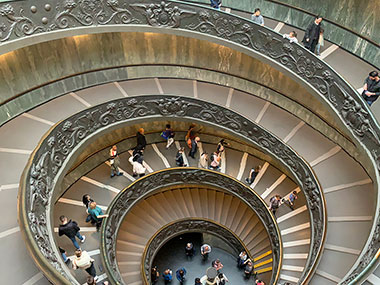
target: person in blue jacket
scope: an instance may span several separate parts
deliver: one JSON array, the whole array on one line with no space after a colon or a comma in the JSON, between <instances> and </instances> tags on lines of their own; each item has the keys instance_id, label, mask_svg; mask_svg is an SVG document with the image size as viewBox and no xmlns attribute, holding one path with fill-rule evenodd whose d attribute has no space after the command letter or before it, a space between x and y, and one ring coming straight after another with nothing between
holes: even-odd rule
<instances>
[{"instance_id":1,"label":"person in blue jacket","mask_svg":"<svg viewBox=\"0 0 380 285\"><path fill-rule=\"evenodd\" d=\"M163 273L163 275L162 275L164 279L165 284L169 284L172 280L172 270L168 269L166 269Z\"/></svg>"},{"instance_id":2,"label":"person in blue jacket","mask_svg":"<svg viewBox=\"0 0 380 285\"><path fill-rule=\"evenodd\" d=\"M216 9L220 10L222 0L210 0L211 7Z\"/></svg>"},{"instance_id":3,"label":"person in blue jacket","mask_svg":"<svg viewBox=\"0 0 380 285\"><path fill-rule=\"evenodd\" d=\"M176 277L177 279L180 283L182 285L185 280L186 270L184 267L181 268L176 271Z\"/></svg>"}]
</instances>

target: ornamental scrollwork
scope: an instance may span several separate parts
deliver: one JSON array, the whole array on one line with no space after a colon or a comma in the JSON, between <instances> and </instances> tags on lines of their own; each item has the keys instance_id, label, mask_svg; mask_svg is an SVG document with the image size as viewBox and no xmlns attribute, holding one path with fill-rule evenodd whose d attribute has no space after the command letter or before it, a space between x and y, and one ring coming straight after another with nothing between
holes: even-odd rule
<instances>
[{"instance_id":1,"label":"ornamental scrollwork","mask_svg":"<svg viewBox=\"0 0 380 285\"><path fill-rule=\"evenodd\" d=\"M177 96L147 95L146 96L128 97L101 104L82 111L59 123L41 143L32 158L30 167L26 172L26 184L24 190L26 201L24 210L30 218L27 222L32 234L31 238L51 265L61 271L59 253L53 250L53 243L45 233L49 233L48 226L44 222L49 214L47 205L51 203L52 196L56 185L54 184L64 164L75 152L77 146L91 137L94 133L105 129L113 124L126 122L133 119L165 117L173 116L190 120L197 120L223 128L255 145L281 162L288 168L301 188L305 195L312 222L311 250L306 267L310 266L320 254L322 246L319 240L324 235L326 220L324 204L324 198L318 183L310 167L290 148L258 125L244 117L223 107L194 98ZM197 181L202 184L206 181L212 181L214 185L218 185L236 192L244 199L256 207L264 215L265 209L260 210L260 204L237 185L231 184L230 180L210 177L210 173L182 172L170 175L164 173L154 176L156 185L170 184L176 175L180 181ZM150 183L140 185L132 191L128 191L122 201L115 206L117 210L110 214L110 219L119 220L121 214L126 207L134 202L142 195L151 189ZM112 237L116 234L117 223L113 223L106 229L107 243L107 249L114 244ZM110 250L106 252L108 260L115 260L115 254ZM274 235L272 240L274 247L280 245L280 239ZM264 224L271 225L270 218L263 218ZM116 267L112 266L110 270L115 271Z\"/></svg>"},{"instance_id":2,"label":"ornamental scrollwork","mask_svg":"<svg viewBox=\"0 0 380 285\"><path fill-rule=\"evenodd\" d=\"M202 169L185 167L187 168L174 168L150 174L138 180L123 191L119 193L108 208L108 213L109 217L104 221L105 235L101 241L101 248L104 249L102 256L106 256L105 263L112 271L107 273L109 277L123 284L124 282L118 267L116 255L117 233L126 216L133 206L163 188L185 184L199 186L199 185L216 187L241 199L256 213L266 229L270 241L273 254L272 282L276 282L281 266L282 245L280 233L278 228L264 201L261 200L257 194L241 183L217 172ZM151 265L155 252L169 236L177 235L190 227L194 230L209 230L217 233L221 231L215 227L214 223L209 223L207 228L202 226L204 222L196 222L187 220L178 224L174 227L170 227L165 231L161 232L153 240L143 261L145 274L149 277ZM242 246L237 238L233 237L226 240L238 250L242 250ZM230 234L223 237L228 237L233 234Z\"/></svg>"},{"instance_id":3,"label":"ornamental scrollwork","mask_svg":"<svg viewBox=\"0 0 380 285\"><path fill-rule=\"evenodd\" d=\"M154 26L176 28L178 28L182 19L191 15L195 15L196 12L188 10L181 8L177 5L171 3L167 3L164 1L162 1L158 4L154 3L146 4L140 4L138 3L129 5L133 8L143 13L149 25Z\"/></svg>"},{"instance_id":4,"label":"ornamental scrollwork","mask_svg":"<svg viewBox=\"0 0 380 285\"><path fill-rule=\"evenodd\" d=\"M9 4L5 4L0 7L0 16L6 17L6 22L0 23L0 42L3 42L9 40L13 34L17 37L21 37L31 35L37 32L43 31L43 27L36 24L30 18L25 16L24 10L22 7L16 14L16 12L13 6Z\"/></svg>"},{"instance_id":5,"label":"ornamental scrollwork","mask_svg":"<svg viewBox=\"0 0 380 285\"><path fill-rule=\"evenodd\" d=\"M58 3L56 8L57 14L55 15L53 23L50 25L49 30L62 29L79 26L103 25L110 24L122 24L139 23L139 20L133 17L131 12L126 8L128 3L119 4L119 0L66 0L61 3Z\"/></svg>"}]
</instances>

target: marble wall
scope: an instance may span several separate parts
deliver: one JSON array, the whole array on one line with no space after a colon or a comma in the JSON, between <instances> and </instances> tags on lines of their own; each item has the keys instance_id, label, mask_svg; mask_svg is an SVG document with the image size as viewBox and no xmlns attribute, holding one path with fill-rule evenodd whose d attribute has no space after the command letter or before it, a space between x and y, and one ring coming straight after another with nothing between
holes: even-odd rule
<instances>
[{"instance_id":1,"label":"marble wall","mask_svg":"<svg viewBox=\"0 0 380 285\"><path fill-rule=\"evenodd\" d=\"M309 0L277 0L277 1L297 7L311 12L315 14L320 14L328 19L363 35L373 40L378 43L380 43L380 0L325 0L321 1Z\"/></svg>"},{"instance_id":2,"label":"marble wall","mask_svg":"<svg viewBox=\"0 0 380 285\"><path fill-rule=\"evenodd\" d=\"M369 38L380 44L380 0L276 0L276 2L280 2L294 6L315 14L321 13L325 18L337 23ZM255 8L260 8L264 16L293 26L304 30L311 21L313 21L313 16L298 10L267 0L223 0L221 5L234 9L253 12ZM326 39L363 59L374 66L380 69L380 48L345 29L339 27L331 23L324 22L325 34ZM190 0L186 2L205 4L209 4L210 0Z\"/></svg>"}]
</instances>

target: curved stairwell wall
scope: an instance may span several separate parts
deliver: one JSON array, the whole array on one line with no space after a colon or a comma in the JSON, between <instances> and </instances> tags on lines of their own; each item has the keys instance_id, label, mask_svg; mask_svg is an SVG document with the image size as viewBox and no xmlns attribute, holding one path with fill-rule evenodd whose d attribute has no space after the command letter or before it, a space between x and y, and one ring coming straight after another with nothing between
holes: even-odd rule
<instances>
[{"instance_id":1,"label":"curved stairwell wall","mask_svg":"<svg viewBox=\"0 0 380 285\"><path fill-rule=\"evenodd\" d=\"M231 243L237 252L236 257L243 248L249 253L252 260L271 250L271 243L264 226L257 215L241 200L227 193L204 187L188 186L162 191L144 199L134 206L132 210L125 216L118 233L116 249L118 266L126 284L142 281L141 264L150 266L143 271L149 273L145 276L150 280L149 272L155 255L150 255L147 260L146 252L152 243L163 245L165 241L184 232L197 230L206 233L213 233L223 239L223 232L214 228L208 229L207 225L183 226L182 232L180 227L175 231L168 232L165 237L161 237L158 241L156 236L165 228L180 221L202 219L214 223L227 231L225 235L227 242ZM271 254L259 262L267 261L264 267L271 270L273 258ZM260 275L263 280L269 284L272 274L265 274L265 279ZM154 245L156 253L161 248ZM240 250L235 244L241 243ZM228 237L232 232L235 237ZM264 269L257 266L255 270Z\"/></svg>"},{"instance_id":2,"label":"curved stairwell wall","mask_svg":"<svg viewBox=\"0 0 380 285\"><path fill-rule=\"evenodd\" d=\"M303 153L305 153L308 160L313 160L313 156L315 159L318 155L309 156L314 151L310 151L314 148L318 146L314 143L320 144L320 154L332 147L333 146L325 143L325 147L321 149L323 140L319 139L315 140L318 136L316 132L311 135L309 127L303 126L295 135L294 139L290 139L290 143L297 149ZM80 98L92 104L96 104L100 100L106 101L109 98L115 96L123 97L123 95L117 88L111 87L115 85L106 85L99 89L95 88L89 89L88 92L82 91L84 92L79 93ZM66 96L65 101L60 100L56 100L49 104L45 106L40 107L38 112L33 112L34 116L41 116L46 119L53 120L59 120L61 116L58 111L61 104L70 104L70 106L76 106L74 97L70 96ZM138 90L144 94L154 86L155 86L155 82L152 78L152 80L148 80L134 81L132 85L125 83L120 83L126 91L135 92ZM247 115L253 116L260 114L260 109L252 113L255 109L249 108L244 110L244 103L247 99L244 94L235 91L231 103L231 108L238 108L239 111L247 110ZM277 121L272 118L281 118L282 122L286 117L279 110L277 112L275 107L271 107L265 115L264 120L266 126L276 132L280 131L280 129L276 130L274 127ZM174 90L187 83L182 80L166 79L160 79L160 83L164 90ZM199 95L200 97L206 96L207 98L216 92L219 94L223 93L222 89L209 88L203 83L199 83L198 87ZM28 122L33 122L33 120L27 119L21 117L17 119L13 125L9 125L10 128L14 129L15 125L16 121L24 124ZM104 170L102 172L96 171L96 175L91 177L96 180L99 176L99 175L105 172L107 173L108 169L101 168ZM298 144L298 142L301 138L306 139L311 138L315 138L305 143ZM293 123L289 125L289 131L291 130L292 126L296 126L298 122L294 121ZM305 147L308 146L312 148L309 150L303 150L299 147ZM358 172L358 170L354 170L354 164L347 169ZM352 185L353 189L359 190L362 186L356 186ZM69 114L70 111L63 107L60 110L64 111ZM281 137L287 136L285 132L285 134L280 133L277 134ZM233 162L235 159L235 157L231 157L228 161ZM189 81L189 89L193 84L193 82ZM357 201L352 200L352 201L357 208ZM347 225L352 223L347 221L342 223ZM329 167L323 164L323 168L329 169ZM27 147L26 145L24 146L20 145L21 149ZM33 130L38 126L42 127L44 125L36 125ZM369 204L363 200L362 200L364 205ZM337 219L336 221L332 222L334 224L339 223ZM29 138L33 138L32 133L29 136ZM228 89L225 89L226 94L228 94ZM88 190L88 185L83 188ZM252 103L258 102L260 101L252 101ZM58 109L53 108L53 106L58 107ZM286 119L288 123L290 123L289 119ZM115 181L110 181L110 183L115 183ZM263 104L259 105L264 107L264 102ZM3 134L6 129L3 128ZM137 85L138 82L141 82L141 84ZM253 106L258 104L258 103L251 105ZM304 130L308 130L306 134ZM292 261L292 259L288 259L288 261ZM268 124L269 123L273 123L274 125ZM221 97L221 104L223 101ZM331 186L331 182L335 183L331 181L329 183ZM104 94L107 94L105 98ZM343 164L347 164L347 160L346 162ZM356 208L352 206L351 208ZM175 83L178 81L178 84ZM263 189L265 190L265 186ZM278 115L282 114L281 116ZM282 225L283 223L279 224ZM14 137L14 131L13 134Z\"/></svg>"},{"instance_id":3,"label":"curved stairwell wall","mask_svg":"<svg viewBox=\"0 0 380 285\"><path fill-rule=\"evenodd\" d=\"M152 120L158 116L173 114L190 119L205 118L210 122L214 121L219 123L219 127L232 127L237 136L240 133L246 136L241 138L249 141L246 137L250 137L250 141L264 148L266 152L270 153L282 161L297 179L308 198L308 203L314 205L308 210L319 220L324 219L323 208L324 210L323 197L318 198L318 185L309 170L307 165L294 154L290 155L291 150L284 146L280 146L275 137L268 135L262 134L258 126L253 127L251 122L244 120L240 122L239 116L214 105L187 98L167 98L161 99L157 96L142 96L112 102L95 107L84 113L80 113L59 124L49 135L40 147L37 153L39 158L35 158L38 162L37 170L35 161L32 166L30 174L33 182L30 195L36 195L37 200L44 199L44 192L37 192L33 185L41 179L45 181L46 177L39 175L40 171L46 171L51 172L51 180L57 174L70 168L72 156L71 150L79 151L85 147L85 143L91 137L99 136L99 131L107 128L109 132L124 120L139 117ZM318 257L318 252L322 245L319 240L323 238L323 223L313 224L312 244L316 243L308 260L309 264L306 269L307 274ZM33 208L36 215L46 215L40 210L45 211L41 206L47 205L46 214L51 210L46 202L37 208L35 203L36 199L32 197L31 204L21 204L23 210L25 206ZM48 189L53 193L46 197L55 201L58 193L51 190L54 184L49 184L40 190L46 191ZM56 153L53 160L45 160L45 151ZM210 111L219 113L219 117L210 116ZM60 185L61 178L57 175L55 185ZM63 139L55 140L56 135L60 137L65 133ZM276 151L272 153L270 148L278 146ZM58 149L54 149L56 144L60 145ZM251 133L250 129L254 129L256 133ZM62 154L62 146L65 150ZM29 195L26 191L23 195ZM271 141L272 146L267 144ZM286 165L291 162L292 166ZM43 238L47 241L47 236ZM36 176L35 171L38 171Z\"/></svg>"},{"instance_id":4,"label":"curved stairwell wall","mask_svg":"<svg viewBox=\"0 0 380 285\"><path fill-rule=\"evenodd\" d=\"M187 168L176 168L153 173L135 182L118 194L108 209L109 216L101 227L107 233L102 238L101 248L110 279L114 282L138 284L149 282L142 280L140 269L142 264L145 276L149 276L152 258L142 259L143 253L141 249L147 247L150 240L164 226L179 219L191 219L204 218L219 224L233 233L232 227L236 230L241 227L243 232L239 232L236 236L251 251L271 247L273 264L271 283L277 283L282 261L282 243L279 231L276 225L272 224L274 220L263 200L254 192L248 189L240 183L226 176L210 171L185 167ZM250 217L237 225L232 226L233 218L236 214L238 204L243 210L240 215L246 213ZM123 255L132 252L140 252L133 262ZM256 231L251 232L259 220L260 221ZM145 217L141 216L142 208L146 213ZM142 226L148 221L149 228ZM136 218L141 220L136 224ZM252 216L251 211L257 213Z\"/></svg>"},{"instance_id":5,"label":"curved stairwell wall","mask_svg":"<svg viewBox=\"0 0 380 285\"><path fill-rule=\"evenodd\" d=\"M30 138L29 143L22 140L15 140L13 144L8 145L8 140L4 140L2 143L3 148L2 149L3 156L7 159L2 161L10 161L14 164L13 171L14 173L17 168L21 169L25 162L22 156L30 153L30 149L34 147L38 138L38 132L32 132ZM356 181L352 181L352 183L346 183L340 184L343 180L337 179L333 181L329 181L333 184L327 184L325 185L328 190L329 195L333 198L331 201L335 201L335 199L341 199L340 195L334 195L335 193L339 193L343 189L347 189L347 187L353 187L356 189L362 187L360 183L364 183L365 179L360 180L363 176L368 177L365 175L353 176L349 177L348 175L344 175L347 182L349 179L356 178L354 179L360 178ZM1 189L4 190L12 189L12 187L18 187L16 186L11 186L17 184L18 178L18 174L14 174L8 171L4 171L5 176L2 179L2 185ZM59 113L65 113L61 110L57 110L56 116L51 116L51 119L47 119L38 121L34 123L34 129L37 130L45 129L51 122L51 120L56 121L59 116ZM8 128L9 126L14 125L26 123L26 124L30 123L32 125L33 120L29 121L31 117L23 117L18 118L2 128L2 133L7 133L9 129ZM331 152L332 156L329 156L327 160L334 161L335 165L331 164L332 169L337 169L337 167L342 165L342 157L344 160L344 156L338 151L339 159L335 160L338 156L335 157L336 153ZM325 274L329 267L328 265L325 270L320 270L317 273L316 277L320 278L321 282L328 282L324 278L328 278L330 280L334 280L331 282L335 282L336 278L330 274L331 275ZM347 254L347 249L334 247L330 247L330 251L336 252L340 252L345 251ZM25 133L18 133L9 135L10 141L14 140L18 136L22 137ZM75 99L72 101L70 106L73 106L73 108L83 108L83 105L75 103ZM13 234L18 233L12 230L13 231L6 231L5 236L7 238L11 237ZM14 152L9 152L9 149L14 146L19 146L20 151ZM339 205L332 203L331 205L331 209L339 209ZM324 165L322 167L323 161L319 162L320 166L321 166L319 170L324 169L330 169ZM336 216L331 218L331 223L337 223L338 220ZM311 155L307 152L304 152L305 157L308 157L308 159L313 159ZM350 191L352 195L351 197L355 197L358 193L358 191ZM362 216L361 215L363 223L366 223L368 216ZM26 276L28 272L35 272L35 269L31 269L30 271L25 270ZM363 196L367 197L368 191L363 191L364 195ZM41 274L36 273L36 278L40 278ZM57 102L62 102L67 99L65 99L54 101ZM373 212L369 212L369 216L370 218ZM352 250L350 254L356 255ZM25 104L20 110L29 104ZM17 277L20 278L25 275L21 275ZM40 110L45 108L41 106ZM298 141L298 144L301 144L301 141ZM276 131L276 127L272 130ZM339 223L343 222L340 219ZM352 173L358 173L353 171ZM347 221L342 223L348 223ZM324 276L322 279L320 276ZM319 169L318 165L316 168ZM300 129L303 130L303 127ZM359 184L356 182L360 182ZM319 145L322 146L323 144ZM17 177L16 179L13 178ZM348 222L351 223L352 221ZM119 95L122 96L122 94ZM28 113L25 114L28 115Z\"/></svg>"}]
</instances>

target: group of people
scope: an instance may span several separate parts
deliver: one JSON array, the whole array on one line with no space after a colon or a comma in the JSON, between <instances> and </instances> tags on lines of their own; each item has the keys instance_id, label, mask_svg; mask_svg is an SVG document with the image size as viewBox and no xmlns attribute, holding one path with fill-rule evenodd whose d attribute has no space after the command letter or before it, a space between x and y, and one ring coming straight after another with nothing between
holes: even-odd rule
<instances>
[{"instance_id":1,"label":"group of people","mask_svg":"<svg viewBox=\"0 0 380 285\"><path fill-rule=\"evenodd\" d=\"M144 176L146 172L146 168L144 165L144 158L143 153L147 143L144 132L145 132L143 128L140 128L136 134L137 142L136 146L132 150L132 154L128 161L129 161L132 166L133 172L133 177L140 177ZM117 176L123 175L123 172L121 172L119 167L120 165L120 159L116 144L110 150L110 155L109 161L111 169L111 179L116 175Z\"/></svg>"},{"instance_id":2,"label":"group of people","mask_svg":"<svg viewBox=\"0 0 380 285\"><path fill-rule=\"evenodd\" d=\"M69 258L65 249L58 247L64 262L69 266L72 261L72 267L74 270L78 269L82 269L86 271L89 275L87 280L87 284L91 285L95 284L98 279L94 263L94 259L89 255L87 251L81 249L78 240L83 244L86 239L85 235L81 235L79 226L77 222L70 219L63 215L59 219L61 224L59 225L58 236L65 236L69 238L73 244L75 248L75 254L72 260ZM97 232L100 229L103 219L109 215L105 215L102 210L97 204L90 196L88 193L82 196L82 201L87 213L86 222L90 222L91 224L96 226ZM102 284L109 284L106 281Z\"/></svg>"},{"instance_id":3,"label":"group of people","mask_svg":"<svg viewBox=\"0 0 380 285\"><path fill-rule=\"evenodd\" d=\"M322 26L323 16L317 15L311 23L306 27L305 34L302 40L304 47L314 53L318 56L320 56L320 51L324 44L324 29ZM380 80L378 71L372 71L366 79L364 83L362 95L363 99L371 106L378 98L380 95ZM260 8L256 8L251 16L251 20L259 25L264 26L264 19L261 13ZM292 43L298 43L297 35L296 31L293 31L288 34L284 34L283 37L287 39ZM220 10L222 2L221 0L211 0L211 7Z\"/></svg>"},{"instance_id":4,"label":"group of people","mask_svg":"<svg viewBox=\"0 0 380 285\"><path fill-rule=\"evenodd\" d=\"M84 243L86 238L84 235L82 236L77 222L70 219L70 220L65 216L61 216L60 219L61 224L59 227L59 236L65 235L71 240L75 248L75 257L71 260L67 257L67 253L65 249L59 248L60 252L65 263L69 266L70 262L72 262L72 267L74 270L78 269L82 269L86 271L89 275L87 279L87 284L92 285L96 284L97 280L99 279L97 275L94 263L94 259L90 256L88 252L84 250L82 250L78 243L77 238L82 243ZM109 283L106 281L102 283L106 285ZM95 202L91 202L90 205ZM105 217L105 215L102 216Z\"/></svg>"},{"instance_id":5,"label":"group of people","mask_svg":"<svg viewBox=\"0 0 380 285\"><path fill-rule=\"evenodd\" d=\"M194 283L196 285L204 284L208 284L225 285L229 281L225 274L221 272L223 265L219 259L216 259L211 262L211 267L215 269L218 273L217 277L213 281L213 283L207 283L207 277L195 278ZM201 257L203 261L207 260L211 251L211 246L207 244L203 244L200 248ZM186 278L187 271L183 266L177 270L175 275L177 280L182 284L183 284ZM172 282L173 276L173 271L168 268L163 272L162 277L166 285ZM190 242L185 245L185 254L188 258L192 258L195 254L194 244ZM159 279L160 275L158 270L156 266L151 269L151 281L154 285Z\"/></svg>"},{"instance_id":6,"label":"group of people","mask_svg":"<svg viewBox=\"0 0 380 285\"><path fill-rule=\"evenodd\" d=\"M320 49L324 44L324 30L322 27L321 23L323 19L322 16L317 15L313 22L309 24L305 31L305 34L302 42L305 48L318 55L320 55ZM251 16L251 20L259 25L264 26L264 18L261 14L260 8L256 8ZM290 42L298 43L297 36L297 32L293 31L289 34L284 34L284 38L290 39ZM222 4L222 0L210 0L211 7L215 9L220 10Z\"/></svg>"},{"instance_id":7,"label":"group of people","mask_svg":"<svg viewBox=\"0 0 380 285\"><path fill-rule=\"evenodd\" d=\"M206 152L202 152L199 157L198 166L200 168L215 170L217 171L220 170L222 161L222 154L225 150L225 147L229 145L223 138L218 143L214 152L210 155ZM185 139L187 145L190 150L189 153L189 157L195 159L195 155L199 149L200 138L195 130L196 126L195 124L191 124L188 129ZM185 148L181 147L178 151L175 158L176 162L176 166L182 167L187 166L185 163L184 156Z\"/></svg>"},{"instance_id":8,"label":"group of people","mask_svg":"<svg viewBox=\"0 0 380 285\"><path fill-rule=\"evenodd\" d=\"M216 277L211 279L206 275L202 277L197 277L194 281L194 285L206 284L207 285L225 285L229 281L226 275L221 271L224 267L220 259L216 259L211 262L211 266L217 273ZM262 285L266 285L263 281L257 278L257 274L255 274L254 269L253 261L248 257L247 251L242 251L239 255L237 259L237 264L238 268L244 270L244 275L247 280L253 276L254 276L255 284ZM208 244L203 244L200 248L200 252L202 260L207 262L210 252L211 254L211 246ZM175 275L177 280L182 284L183 284L186 278L187 271L183 266L177 270ZM168 268L163 272L162 277L166 285L172 282L173 276L173 271ZM194 245L190 242L185 245L185 253L188 258L192 258L195 254ZM151 269L151 281L153 285L159 280L160 276L159 272L156 266Z\"/></svg>"},{"instance_id":9,"label":"group of people","mask_svg":"<svg viewBox=\"0 0 380 285\"><path fill-rule=\"evenodd\" d=\"M244 270L244 272L245 278L249 279L252 275L254 276L255 284L258 285L265 285L265 282L257 278L257 274L254 272L254 268L253 261L249 258L247 253L246 251L242 251L239 255L237 259L237 264L238 268Z\"/></svg>"},{"instance_id":10,"label":"group of people","mask_svg":"<svg viewBox=\"0 0 380 285\"><path fill-rule=\"evenodd\" d=\"M276 217L276 213L280 206L284 204L287 205L293 212L294 208L295 202L298 198L297 193L297 191L293 191L289 196L282 198L281 196L277 194L270 198L270 206L269 208L275 217Z\"/></svg>"}]
</instances>

